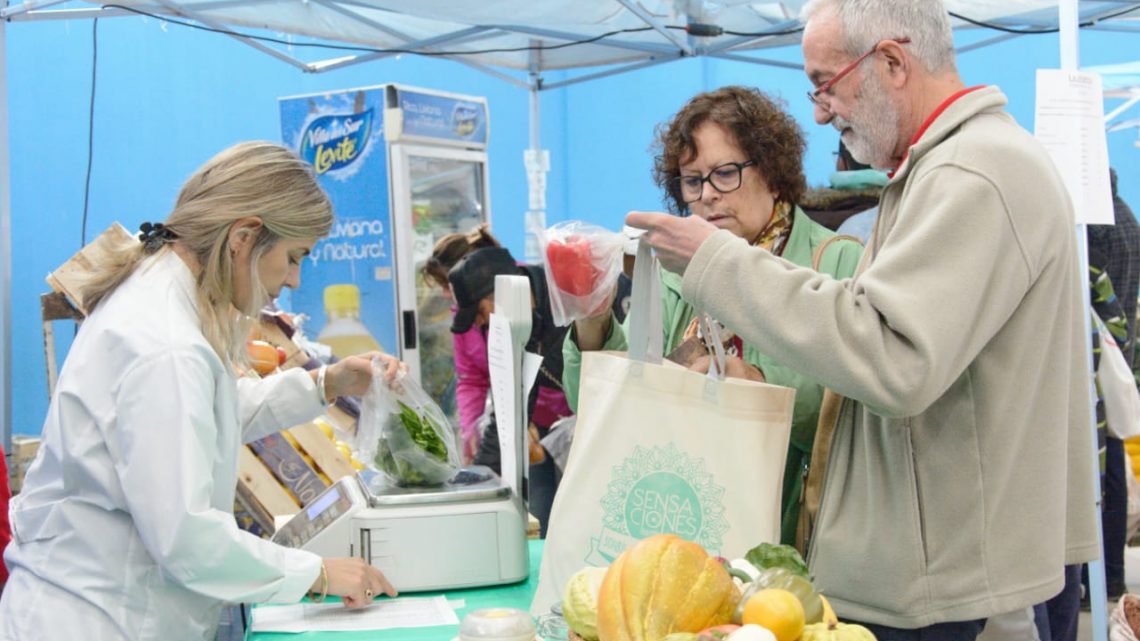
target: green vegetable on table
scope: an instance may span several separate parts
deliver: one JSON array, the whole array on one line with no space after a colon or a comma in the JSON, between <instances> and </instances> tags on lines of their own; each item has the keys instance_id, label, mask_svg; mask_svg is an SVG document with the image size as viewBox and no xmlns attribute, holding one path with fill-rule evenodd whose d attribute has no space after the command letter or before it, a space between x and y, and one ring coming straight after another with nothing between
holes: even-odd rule
<instances>
[{"instance_id":1,"label":"green vegetable on table","mask_svg":"<svg viewBox=\"0 0 1140 641\"><path fill-rule=\"evenodd\" d=\"M744 558L759 570L776 567L785 568L794 575L810 579L807 566L798 551L790 545L763 543L745 553Z\"/></svg>"}]
</instances>

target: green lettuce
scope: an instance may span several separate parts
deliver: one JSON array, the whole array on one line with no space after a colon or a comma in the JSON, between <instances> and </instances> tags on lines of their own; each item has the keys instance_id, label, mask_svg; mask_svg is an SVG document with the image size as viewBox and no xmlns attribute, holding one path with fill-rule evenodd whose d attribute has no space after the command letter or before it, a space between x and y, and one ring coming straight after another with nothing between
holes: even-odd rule
<instances>
[{"instance_id":1,"label":"green lettuce","mask_svg":"<svg viewBox=\"0 0 1140 641\"><path fill-rule=\"evenodd\" d=\"M795 575L810 578L807 566L800 554L795 548L790 545L763 543L745 553L744 558L758 569L762 571L769 568L779 567L787 570Z\"/></svg>"}]
</instances>

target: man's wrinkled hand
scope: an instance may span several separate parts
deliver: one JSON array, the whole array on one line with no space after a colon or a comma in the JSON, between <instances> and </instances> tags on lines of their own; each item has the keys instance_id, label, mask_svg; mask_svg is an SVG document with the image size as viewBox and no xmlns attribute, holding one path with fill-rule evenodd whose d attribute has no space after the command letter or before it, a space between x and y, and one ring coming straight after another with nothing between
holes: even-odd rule
<instances>
[{"instance_id":1,"label":"man's wrinkled hand","mask_svg":"<svg viewBox=\"0 0 1140 641\"><path fill-rule=\"evenodd\" d=\"M626 218L626 225L646 230L639 242L648 244L653 247L662 266L669 271L683 275L694 255L707 238L717 231L716 226L697 216L679 217L663 213L631 211Z\"/></svg>"}]
</instances>

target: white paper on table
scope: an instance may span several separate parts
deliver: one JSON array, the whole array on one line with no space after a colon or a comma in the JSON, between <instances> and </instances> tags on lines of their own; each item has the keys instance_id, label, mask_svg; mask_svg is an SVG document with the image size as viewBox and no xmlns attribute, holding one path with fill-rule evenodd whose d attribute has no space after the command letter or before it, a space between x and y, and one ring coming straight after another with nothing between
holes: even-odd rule
<instances>
[{"instance_id":1,"label":"white paper on table","mask_svg":"<svg viewBox=\"0 0 1140 641\"><path fill-rule=\"evenodd\" d=\"M341 603L305 603L283 606L264 606L253 609L252 632L277 632L296 633L314 631L353 631L458 625L458 618L444 596L436 597L383 599L376 601L368 607L350 610Z\"/></svg>"},{"instance_id":2,"label":"white paper on table","mask_svg":"<svg viewBox=\"0 0 1140 641\"><path fill-rule=\"evenodd\" d=\"M519 473L518 464L517 427L520 407L519 364L511 334L510 323L506 317L492 313L488 331L488 360L492 395L500 447L500 472L502 478L518 497L522 495L518 483Z\"/></svg>"},{"instance_id":3,"label":"white paper on table","mask_svg":"<svg viewBox=\"0 0 1140 641\"><path fill-rule=\"evenodd\" d=\"M1113 224L1114 218L1110 186L1101 79L1096 73L1050 69L1037 69L1035 136L1046 148L1063 178L1074 207L1078 224Z\"/></svg>"}]
</instances>

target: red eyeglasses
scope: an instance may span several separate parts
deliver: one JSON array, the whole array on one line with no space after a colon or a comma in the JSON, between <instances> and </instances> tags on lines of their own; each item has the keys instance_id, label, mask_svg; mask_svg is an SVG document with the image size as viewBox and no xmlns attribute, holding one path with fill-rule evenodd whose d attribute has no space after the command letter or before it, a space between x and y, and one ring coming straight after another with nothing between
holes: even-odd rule
<instances>
[{"instance_id":1,"label":"red eyeglasses","mask_svg":"<svg viewBox=\"0 0 1140 641\"><path fill-rule=\"evenodd\" d=\"M878 51L881 46L886 42L891 41L901 44L906 44L910 42L910 38L905 37L891 40L881 40L865 53L856 59L823 84L819 86L812 91L807 92L808 99L815 105L826 108L827 104L820 96L831 91L836 84L855 69L866 59Z\"/></svg>"}]
</instances>

